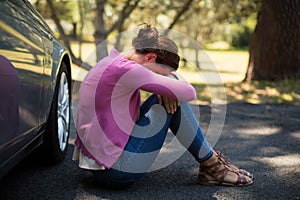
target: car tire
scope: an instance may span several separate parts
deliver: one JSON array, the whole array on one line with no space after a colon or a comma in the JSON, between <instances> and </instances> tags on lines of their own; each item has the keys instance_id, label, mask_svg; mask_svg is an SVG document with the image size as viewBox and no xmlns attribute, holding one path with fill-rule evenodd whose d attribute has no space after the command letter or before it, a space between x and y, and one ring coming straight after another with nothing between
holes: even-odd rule
<instances>
[{"instance_id":1,"label":"car tire","mask_svg":"<svg viewBox=\"0 0 300 200\"><path fill-rule=\"evenodd\" d=\"M70 132L71 112L71 96L70 98L71 90L71 79L66 65L62 62L57 78L57 82L55 88L52 104L50 110L49 116L47 122L42 145L40 153L43 153L40 157L45 164L55 164L61 161L64 157L66 153L68 145L68 140Z\"/></svg>"}]
</instances>

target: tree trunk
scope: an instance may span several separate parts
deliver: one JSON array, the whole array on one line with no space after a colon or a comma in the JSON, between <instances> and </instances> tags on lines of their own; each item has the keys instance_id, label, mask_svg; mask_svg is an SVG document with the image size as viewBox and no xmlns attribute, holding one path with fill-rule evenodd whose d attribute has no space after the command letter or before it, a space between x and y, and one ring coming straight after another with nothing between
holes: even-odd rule
<instances>
[{"instance_id":1,"label":"tree trunk","mask_svg":"<svg viewBox=\"0 0 300 200\"><path fill-rule=\"evenodd\" d=\"M81 61L82 57L82 48L83 38L82 40L83 34L83 29L85 21L84 19L84 15L83 4L81 0L77 0L79 16L79 21L80 21L79 25L79 29L78 44L78 57Z\"/></svg>"},{"instance_id":2,"label":"tree trunk","mask_svg":"<svg viewBox=\"0 0 300 200\"><path fill-rule=\"evenodd\" d=\"M95 26L95 31L94 35L96 48L96 54L97 62L104 57L108 55L108 53L106 41L108 34L106 30L104 18L104 12L105 12L104 8L106 0L96 0L96 7Z\"/></svg>"},{"instance_id":3,"label":"tree trunk","mask_svg":"<svg viewBox=\"0 0 300 200\"><path fill-rule=\"evenodd\" d=\"M95 40L97 57L97 61L108 55L108 52L106 40L109 34L115 30L117 30L115 29L121 30L125 20L127 19L134 9L138 6L139 0L133 0L135 1L127 0L125 3L118 20L108 29L106 29L104 18L105 11L104 8L106 1L107 0L96 0L96 7L95 28L95 35L94 33Z\"/></svg>"},{"instance_id":4,"label":"tree trunk","mask_svg":"<svg viewBox=\"0 0 300 200\"><path fill-rule=\"evenodd\" d=\"M249 51L250 56L247 73L245 80L269 80L273 81L288 78L300 78L300 0L262 0L262 4L261 11L258 15L256 27L251 38Z\"/></svg>"}]
</instances>

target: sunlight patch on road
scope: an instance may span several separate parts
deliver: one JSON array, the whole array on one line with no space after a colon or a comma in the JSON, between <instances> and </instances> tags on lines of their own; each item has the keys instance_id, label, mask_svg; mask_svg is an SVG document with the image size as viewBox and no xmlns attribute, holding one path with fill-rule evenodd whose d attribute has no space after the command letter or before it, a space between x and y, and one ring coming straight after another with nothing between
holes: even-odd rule
<instances>
[{"instance_id":1,"label":"sunlight patch on road","mask_svg":"<svg viewBox=\"0 0 300 200\"><path fill-rule=\"evenodd\" d=\"M218 200L235 199L239 199L236 197L247 197L247 199L255 199L255 197L253 193L249 191L243 190L242 191L240 187L232 188L234 187L221 187L223 188L219 188L212 196L214 197L212 198Z\"/></svg>"},{"instance_id":2,"label":"sunlight patch on road","mask_svg":"<svg viewBox=\"0 0 300 200\"><path fill-rule=\"evenodd\" d=\"M271 146L265 146L267 147L262 147L261 149L261 153L266 156L270 155L279 154L280 154L281 149L277 147Z\"/></svg>"},{"instance_id":3,"label":"sunlight patch on road","mask_svg":"<svg viewBox=\"0 0 300 200\"><path fill-rule=\"evenodd\" d=\"M300 140L300 132L298 131L299 132L295 132L291 133L291 136L296 139L299 140Z\"/></svg>"},{"instance_id":4,"label":"sunlight patch on road","mask_svg":"<svg viewBox=\"0 0 300 200\"><path fill-rule=\"evenodd\" d=\"M235 129L236 134L237 133L240 133L246 135L271 135L279 133L281 130L281 128L277 127L262 127L258 128L246 128L242 129L244 128Z\"/></svg>"},{"instance_id":5,"label":"sunlight patch on road","mask_svg":"<svg viewBox=\"0 0 300 200\"><path fill-rule=\"evenodd\" d=\"M286 174L292 172L289 170L293 170L293 174L300 173L300 168L297 166L300 166L300 154L290 154L292 155L288 155L271 157L256 158L257 160L266 164L272 167L275 167L279 174Z\"/></svg>"}]
</instances>

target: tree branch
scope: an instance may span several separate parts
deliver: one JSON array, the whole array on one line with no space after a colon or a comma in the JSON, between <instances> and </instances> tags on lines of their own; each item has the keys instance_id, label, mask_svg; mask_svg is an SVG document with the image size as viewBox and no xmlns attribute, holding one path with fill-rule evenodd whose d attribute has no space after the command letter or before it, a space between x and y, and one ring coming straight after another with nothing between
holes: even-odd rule
<instances>
[{"instance_id":1,"label":"tree branch","mask_svg":"<svg viewBox=\"0 0 300 200\"><path fill-rule=\"evenodd\" d=\"M172 29L174 25L178 22L181 16L186 12L193 1L194 0L188 0L184 5L180 11L178 12L177 13L177 14L173 20L173 22L169 25L168 29Z\"/></svg>"},{"instance_id":2,"label":"tree branch","mask_svg":"<svg viewBox=\"0 0 300 200\"><path fill-rule=\"evenodd\" d=\"M109 33L116 29L118 27L122 25L126 19L138 5L138 3L141 1L139 0L134 1L134 3L131 7L130 4L131 0L127 0L126 4L125 4L124 8L121 13L120 17L111 27L108 32Z\"/></svg>"}]
</instances>

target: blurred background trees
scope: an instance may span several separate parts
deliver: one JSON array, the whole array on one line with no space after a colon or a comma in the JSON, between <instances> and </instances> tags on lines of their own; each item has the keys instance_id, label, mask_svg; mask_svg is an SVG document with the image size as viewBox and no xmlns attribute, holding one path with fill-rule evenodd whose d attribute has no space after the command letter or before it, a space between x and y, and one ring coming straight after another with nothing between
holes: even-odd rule
<instances>
[{"instance_id":1,"label":"blurred background trees","mask_svg":"<svg viewBox=\"0 0 300 200\"><path fill-rule=\"evenodd\" d=\"M55 24L55 29L59 38L69 47L71 42L79 42L79 49L82 42L92 42L96 44L106 40L110 35L119 33L136 27L143 22L148 23L158 28L166 29L171 28L189 36L199 43L207 49L241 49L248 50L251 34L255 31L251 40L250 57L248 70L245 76L247 80L257 79L271 80L290 77L291 75L299 77L299 14L300 10L299 5L299 0L199 0L108 0L31 0L43 17L49 20L49 24ZM72 54L73 62L81 64L81 53L77 57ZM277 58L289 56L288 63L283 60L271 60L276 56ZM278 74L283 73L283 76L270 76L276 67ZM98 58L105 56L107 52L102 50L97 53ZM196 48L196 64L199 68L198 57L198 51ZM118 39L115 45L121 48L122 45ZM259 16L257 26L256 23L257 16ZM184 42L180 46L184 48ZM293 68L290 66L294 64Z\"/></svg>"}]
</instances>

